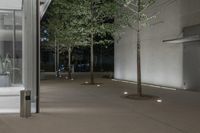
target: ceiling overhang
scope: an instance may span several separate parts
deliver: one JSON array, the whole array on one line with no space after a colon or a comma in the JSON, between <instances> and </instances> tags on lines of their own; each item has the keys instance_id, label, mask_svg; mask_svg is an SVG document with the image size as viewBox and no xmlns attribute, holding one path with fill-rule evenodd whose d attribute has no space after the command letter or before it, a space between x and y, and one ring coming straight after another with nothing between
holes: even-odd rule
<instances>
[{"instance_id":1,"label":"ceiling overhang","mask_svg":"<svg viewBox=\"0 0 200 133\"><path fill-rule=\"evenodd\" d=\"M40 19L42 19L51 2L53 0L40 0Z\"/></svg>"}]
</instances>

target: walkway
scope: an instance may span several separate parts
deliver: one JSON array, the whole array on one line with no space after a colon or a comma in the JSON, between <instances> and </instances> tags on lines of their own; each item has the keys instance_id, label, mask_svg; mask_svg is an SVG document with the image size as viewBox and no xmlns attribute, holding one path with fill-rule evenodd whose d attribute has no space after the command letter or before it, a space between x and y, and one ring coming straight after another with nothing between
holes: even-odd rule
<instances>
[{"instance_id":1,"label":"walkway","mask_svg":"<svg viewBox=\"0 0 200 133\"><path fill-rule=\"evenodd\" d=\"M0 133L200 133L200 93L181 91L173 91L154 88L146 87L144 89L145 94L151 94L159 96L162 98L163 102L159 103L155 101L136 101L122 98L121 96L124 91L134 92L136 85L112 81L108 79L97 79L97 81L103 83L100 87L89 85L80 85L87 80L84 77L73 81L59 80L50 80L42 81L41 92L41 105L42 109L40 114L34 114L30 119L23 119L18 117L18 114L10 115L0 115Z\"/></svg>"}]
</instances>

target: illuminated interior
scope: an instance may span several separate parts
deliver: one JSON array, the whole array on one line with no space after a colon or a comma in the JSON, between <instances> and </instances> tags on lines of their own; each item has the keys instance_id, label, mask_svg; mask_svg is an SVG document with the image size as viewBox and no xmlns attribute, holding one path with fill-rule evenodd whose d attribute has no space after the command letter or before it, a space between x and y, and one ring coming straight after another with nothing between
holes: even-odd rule
<instances>
[{"instance_id":1,"label":"illuminated interior","mask_svg":"<svg viewBox=\"0 0 200 133\"><path fill-rule=\"evenodd\" d=\"M31 95L32 107L32 112L36 112L38 95L39 83L38 72L39 74L38 59L39 55L38 50L39 30L35 30L39 27L39 22L42 17L50 4L51 0L44 0L40 1L34 0L1 0L0 5L0 113L19 113L20 104L20 90L26 89L32 91ZM40 7L36 6L40 4Z\"/></svg>"}]
</instances>

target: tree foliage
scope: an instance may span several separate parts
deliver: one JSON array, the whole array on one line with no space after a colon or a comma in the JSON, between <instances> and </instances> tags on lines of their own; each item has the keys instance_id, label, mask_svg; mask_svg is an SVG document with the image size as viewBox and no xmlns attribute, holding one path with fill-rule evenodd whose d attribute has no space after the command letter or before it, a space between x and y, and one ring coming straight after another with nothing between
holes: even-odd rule
<instances>
[{"instance_id":1,"label":"tree foliage","mask_svg":"<svg viewBox=\"0 0 200 133\"><path fill-rule=\"evenodd\" d=\"M116 19L117 24L116 22L117 26L118 24L119 29L122 28L129 27L135 30L138 30L138 22L139 20L139 24L140 28L146 27L150 25L151 21L157 17L157 14L148 14L147 11L156 1L157 0L116 0L114 1L118 4L117 8Z\"/></svg>"}]
</instances>

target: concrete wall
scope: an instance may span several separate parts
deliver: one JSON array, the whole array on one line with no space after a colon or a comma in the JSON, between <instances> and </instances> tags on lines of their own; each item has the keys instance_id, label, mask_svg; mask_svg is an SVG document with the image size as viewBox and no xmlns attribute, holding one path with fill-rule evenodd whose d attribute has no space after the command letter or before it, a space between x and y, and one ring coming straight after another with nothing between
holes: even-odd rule
<instances>
[{"instance_id":1,"label":"concrete wall","mask_svg":"<svg viewBox=\"0 0 200 133\"><path fill-rule=\"evenodd\" d=\"M177 38L182 36L183 31L183 27L200 24L200 0L159 0L157 2L148 12L149 13L159 12L157 20L152 23L150 27L146 27L141 33L142 37L142 52L141 56L142 64L142 82L146 83L165 86L179 88L183 88L183 48L182 44L166 44L162 43L162 40L169 39ZM126 29L122 37L115 45L115 78L118 79L136 81L136 36L136 32L130 29ZM168 3L167 1L172 1Z\"/></svg>"},{"instance_id":2,"label":"concrete wall","mask_svg":"<svg viewBox=\"0 0 200 133\"><path fill-rule=\"evenodd\" d=\"M188 42L183 44L183 54L184 52L183 59L183 76L184 88L187 89L198 91L200 91L200 81L199 83L200 75L200 41L196 41L194 42ZM194 26L188 27L184 29L184 36L185 36L198 35L196 34L200 35L200 25L196 25Z\"/></svg>"}]
</instances>

